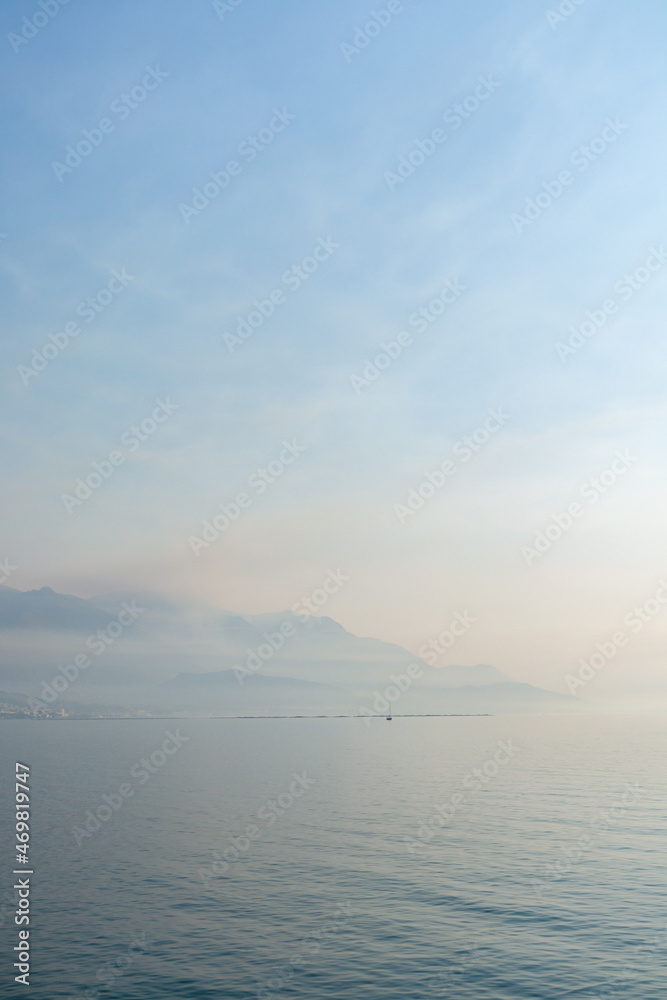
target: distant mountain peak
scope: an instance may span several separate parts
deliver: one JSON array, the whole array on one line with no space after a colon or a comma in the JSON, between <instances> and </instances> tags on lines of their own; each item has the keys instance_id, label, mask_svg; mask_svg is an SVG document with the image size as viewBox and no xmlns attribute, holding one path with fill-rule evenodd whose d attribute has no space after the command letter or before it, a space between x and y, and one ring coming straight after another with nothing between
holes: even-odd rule
<instances>
[{"instance_id":1,"label":"distant mountain peak","mask_svg":"<svg viewBox=\"0 0 667 1000\"><path fill-rule=\"evenodd\" d=\"M308 711L356 713L396 686L396 679L419 659L407 649L370 637L358 637L327 615L302 616L289 612L243 616L189 599L174 598L141 589L86 599L59 593L47 586L26 592L0 586L0 689L38 695L44 682L53 679L57 662L68 662L88 644L94 633L111 625L123 601L135 602L142 615L118 640L103 647L104 660L72 682L67 697L153 711L190 709L199 713L286 714ZM422 661L423 671L413 685L401 686L401 702L394 710L396 714L452 714L568 710L578 707L575 699L517 682L490 664L431 666Z\"/></svg>"}]
</instances>

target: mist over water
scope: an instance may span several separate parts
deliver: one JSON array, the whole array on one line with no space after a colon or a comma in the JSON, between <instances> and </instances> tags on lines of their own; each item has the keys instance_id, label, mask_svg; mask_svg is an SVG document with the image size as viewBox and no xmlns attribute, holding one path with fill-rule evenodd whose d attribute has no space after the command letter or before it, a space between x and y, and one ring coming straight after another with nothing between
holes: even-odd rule
<instances>
[{"instance_id":1,"label":"mist over water","mask_svg":"<svg viewBox=\"0 0 667 1000\"><path fill-rule=\"evenodd\" d=\"M32 997L36 998L227 998L266 997L493 998L636 997L647 1000L664 996L667 922L663 904L665 803L664 724L660 717L507 717L380 720L376 719L130 720L5 723L0 731L1 757L30 763L32 786ZM11 906L3 896L3 961L7 968L15 934ZM12 870L9 808L2 809L3 871Z\"/></svg>"},{"instance_id":2,"label":"mist over water","mask_svg":"<svg viewBox=\"0 0 667 1000\"><path fill-rule=\"evenodd\" d=\"M3 474L0 550L0 997L73 1000L648 1000L666 997L665 747L667 616L665 399L667 2L396 0L113 0L3 0L0 19L4 35L0 236L0 458Z\"/></svg>"}]
</instances>

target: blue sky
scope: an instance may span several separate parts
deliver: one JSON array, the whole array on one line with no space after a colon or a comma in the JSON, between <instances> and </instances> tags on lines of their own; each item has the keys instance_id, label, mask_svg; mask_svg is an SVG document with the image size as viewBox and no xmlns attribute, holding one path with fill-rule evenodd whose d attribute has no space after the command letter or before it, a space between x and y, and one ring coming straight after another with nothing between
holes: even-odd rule
<instances>
[{"instance_id":1,"label":"blue sky","mask_svg":"<svg viewBox=\"0 0 667 1000\"><path fill-rule=\"evenodd\" d=\"M345 48L387 3L298 4L245 0L227 11L211 2L67 3L24 43L12 41L41 7L12 0L0 10L4 102L0 274L3 296L3 455L6 469L1 556L17 567L6 582L21 589L45 585L84 596L145 586L249 613L287 608L338 567L352 579L324 610L352 630L417 648L466 607L479 619L449 659L495 664L514 676L565 690L563 676L639 602L651 598L665 569L664 310L667 271L664 181L665 139L664 4L584 1L557 22L543 2L451 3L409 0L353 55ZM621 691L631 677L659 677L665 649L667 615L655 617L594 682L599 691ZM195 556L188 540L294 439L305 449L211 546ZM400 523L394 508L499 406L508 419L422 508ZM530 566L521 551L609 465L620 448L637 460ZM165 397L177 405L84 501L69 511L64 500ZM414 339L375 381L356 393L350 379L404 330ZM223 338L277 288L285 298L233 354ZM54 335L78 320L81 332L26 384L19 372ZM226 188L186 222L181 207L232 159L240 165ZM611 298L617 309L572 354L561 360L555 347ZM409 324L409 316L436 299L447 279L465 289L423 333ZM401 184L385 178L439 127L447 136ZM133 276L89 324L77 306L109 286L114 271ZM295 290L282 277L312 255L320 240L338 245ZM55 166L106 118L112 127L69 173ZM457 128L455 105L472 109L480 78L495 82ZM531 223L512 222L540 192L543 207ZM265 136L253 161L238 149L252 134ZM565 169L570 179L556 198L554 182ZM619 288L638 269L632 294Z\"/></svg>"}]
</instances>

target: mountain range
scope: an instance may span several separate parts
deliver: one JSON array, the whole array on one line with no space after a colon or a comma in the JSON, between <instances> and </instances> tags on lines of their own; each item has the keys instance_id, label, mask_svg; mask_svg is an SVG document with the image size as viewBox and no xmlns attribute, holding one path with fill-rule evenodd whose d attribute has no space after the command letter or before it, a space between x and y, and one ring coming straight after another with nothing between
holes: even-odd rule
<instances>
[{"instance_id":1,"label":"mountain range","mask_svg":"<svg viewBox=\"0 0 667 1000\"><path fill-rule=\"evenodd\" d=\"M158 714L211 715L291 715L480 714L575 711L581 707L577 699L513 680L491 665L432 667L405 649L373 638L355 636L331 618L288 612L243 616L195 602L178 601L150 592L112 594L86 599L58 593L48 587L25 592L0 585L0 687L9 694L21 695L48 705Z\"/></svg>"}]
</instances>

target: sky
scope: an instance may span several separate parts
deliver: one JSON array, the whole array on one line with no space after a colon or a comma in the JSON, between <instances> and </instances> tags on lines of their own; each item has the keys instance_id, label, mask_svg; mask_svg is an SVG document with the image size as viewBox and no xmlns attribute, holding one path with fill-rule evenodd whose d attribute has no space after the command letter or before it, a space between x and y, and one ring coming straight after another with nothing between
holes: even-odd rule
<instances>
[{"instance_id":1,"label":"sky","mask_svg":"<svg viewBox=\"0 0 667 1000\"><path fill-rule=\"evenodd\" d=\"M604 661L581 694L620 699L662 691L667 635L667 578L664 309L667 286L664 3L498 1L493 4L415 0L308 4L259 0L9 2L0 11L3 158L0 227L3 494L0 545L4 584L25 590L45 586L84 597L147 588L246 614L280 611L319 591L331 571L347 579L316 608L355 632L418 649L465 613L475 622L443 653L440 663L492 663L513 677L562 691L596 651Z\"/></svg>"}]
</instances>

